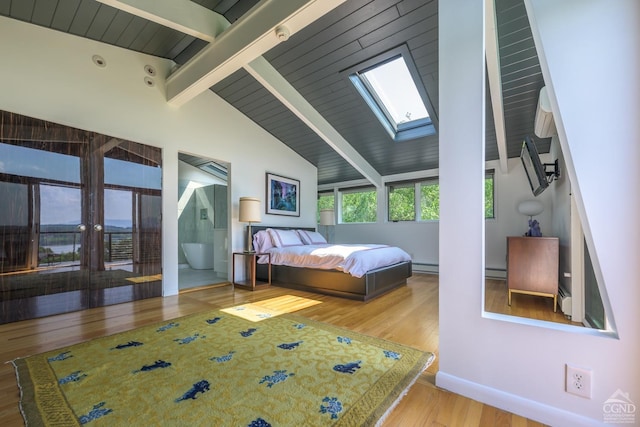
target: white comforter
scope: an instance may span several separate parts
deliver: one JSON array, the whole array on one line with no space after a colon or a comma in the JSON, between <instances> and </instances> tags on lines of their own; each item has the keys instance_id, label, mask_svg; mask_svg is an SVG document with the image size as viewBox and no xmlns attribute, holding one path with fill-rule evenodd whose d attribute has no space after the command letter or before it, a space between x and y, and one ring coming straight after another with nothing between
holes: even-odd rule
<instances>
[{"instance_id":1,"label":"white comforter","mask_svg":"<svg viewBox=\"0 0 640 427\"><path fill-rule=\"evenodd\" d=\"M267 251L271 254L271 264L276 265L281 265L322 269L336 269L350 274L355 277L361 277L369 271L378 268L395 264L401 262L411 260L409 254L397 247L374 244L346 244L334 245L325 244L321 245L304 245L281 248L272 248ZM257 261L261 263L267 263L267 257L263 256Z\"/></svg>"}]
</instances>

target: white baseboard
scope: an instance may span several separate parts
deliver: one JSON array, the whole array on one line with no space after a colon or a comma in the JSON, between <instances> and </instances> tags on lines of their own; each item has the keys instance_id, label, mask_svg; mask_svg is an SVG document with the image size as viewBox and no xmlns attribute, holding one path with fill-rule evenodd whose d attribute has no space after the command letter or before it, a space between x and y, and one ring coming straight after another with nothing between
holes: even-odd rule
<instances>
[{"instance_id":1,"label":"white baseboard","mask_svg":"<svg viewBox=\"0 0 640 427\"><path fill-rule=\"evenodd\" d=\"M483 403L547 425L560 426L579 426L583 427L602 426L603 422L528 399L476 383L439 371L436 375L436 386Z\"/></svg>"}]
</instances>

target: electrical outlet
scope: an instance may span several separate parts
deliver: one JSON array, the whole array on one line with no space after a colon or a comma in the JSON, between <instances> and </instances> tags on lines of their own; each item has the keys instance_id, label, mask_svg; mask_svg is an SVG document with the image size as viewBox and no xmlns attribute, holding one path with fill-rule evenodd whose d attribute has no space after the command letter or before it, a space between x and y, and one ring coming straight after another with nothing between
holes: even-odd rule
<instances>
[{"instance_id":1,"label":"electrical outlet","mask_svg":"<svg viewBox=\"0 0 640 427\"><path fill-rule=\"evenodd\" d=\"M569 393L590 399L591 397L591 385L592 379L591 374L592 374L591 370L568 365L566 365L566 377L565 390Z\"/></svg>"}]
</instances>

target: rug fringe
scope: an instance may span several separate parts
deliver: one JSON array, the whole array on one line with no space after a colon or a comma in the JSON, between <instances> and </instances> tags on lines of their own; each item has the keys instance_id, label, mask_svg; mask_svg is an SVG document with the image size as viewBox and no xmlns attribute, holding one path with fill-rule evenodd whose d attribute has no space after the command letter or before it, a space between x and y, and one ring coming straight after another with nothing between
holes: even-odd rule
<instances>
[{"instance_id":1,"label":"rug fringe","mask_svg":"<svg viewBox=\"0 0 640 427\"><path fill-rule=\"evenodd\" d=\"M407 386L399 395L397 398L375 424L375 427L380 427L384 422L388 416L395 408L406 395L411 387L412 387L423 372L432 364L435 359L435 354L432 354L432 357L429 358L426 363L419 371L416 375Z\"/></svg>"},{"instance_id":2,"label":"rug fringe","mask_svg":"<svg viewBox=\"0 0 640 427\"><path fill-rule=\"evenodd\" d=\"M20 384L20 377L18 367L15 361L19 359L20 358L5 362L6 363L10 363L13 365L15 372L17 383L17 385L19 389L20 394L19 405L19 409L24 421L26 427L28 425L27 418L22 405L23 399L23 390Z\"/></svg>"}]
</instances>

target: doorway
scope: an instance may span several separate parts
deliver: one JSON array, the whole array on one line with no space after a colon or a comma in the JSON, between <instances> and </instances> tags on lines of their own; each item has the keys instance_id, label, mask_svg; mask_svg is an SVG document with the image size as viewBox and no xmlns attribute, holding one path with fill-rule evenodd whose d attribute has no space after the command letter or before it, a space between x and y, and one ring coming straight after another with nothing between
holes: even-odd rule
<instances>
[{"instance_id":1,"label":"doorway","mask_svg":"<svg viewBox=\"0 0 640 427\"><path fill-rule=\"evenodd\" d=\"M178 190L178 257L179 267L178 271L179 289L183 290L212 285L228 283L228 254L229 250L228 225L228 163L179 152L178 171L179 175Z\"/></svg>"},{"instance_id":2,"label":"doorway","mask_svg":"<svg viewBox=\"0 0 640 427\"><path fill-rule=\"evenodd\" d=\"M5 323L162 295L161 258L161 149L5 112L0 112L0 198L3 202L0 208L0 323Z\"/></svg>"}]
</instances>

